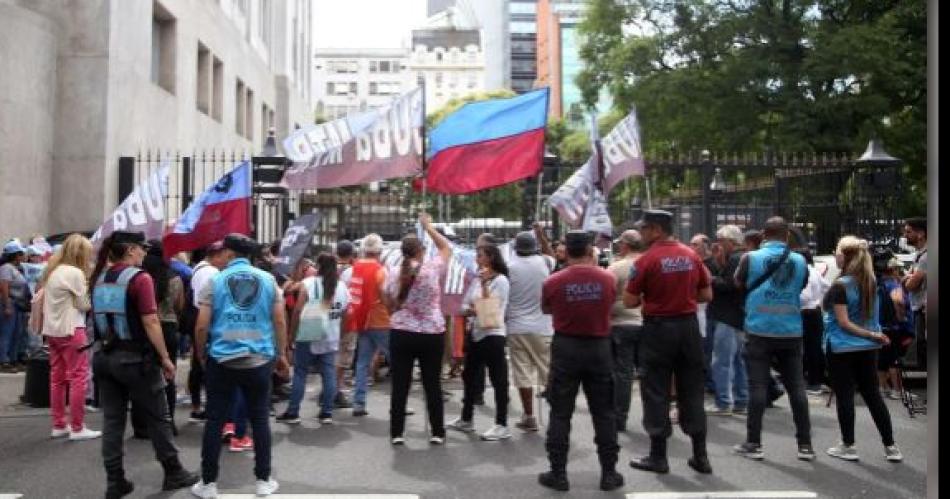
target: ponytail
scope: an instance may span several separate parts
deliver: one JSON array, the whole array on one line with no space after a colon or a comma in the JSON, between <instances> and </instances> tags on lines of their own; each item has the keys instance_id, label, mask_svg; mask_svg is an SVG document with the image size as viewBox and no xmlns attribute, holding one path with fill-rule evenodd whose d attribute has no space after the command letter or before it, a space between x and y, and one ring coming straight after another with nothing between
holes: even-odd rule
<instances>
[{"instance_id":1,"label":"ponytail","mask_svg":"<svg viewBox=\"0 0 950 499\"><path fill-rule=\"evenodd\" d=\"M89 278L89 289L92 290L98 280L99 277L108 263L108 255L110 254L112 247L112 237L111 235L102 240L101 245L97 254L94 268Z\"/></svg>"},{"instance_id":2,"label":"ponytail","mask_svg":"<svg viewBox=\"0 0 950 499\"><path fill-rule=\"evenodd\" d=\"M323 299L326 304L332 304L339 278L337 271L337 265L336 258L328 253L321 253L317 258L317 274L321 277L321 281L323 289Z\"/></svg>"},{"instance_id":3,"label":"ponytail","mask_svg":"<svg viewBox=\"0 0 950 499\"><path fill-rule=\"evenodd\" d=\"M837 245L837 251L843 255L844 259L843 274L850 276L854 279L858 287L860 299L861 318L865 321L874 316L874 309L877 290L877 282L874 274L873 261L868 250L868 241L852 236L844 236Z\"/></svg>"},{"instance_id":4,"label":"ponytail","mask_svg":"<svg viewBox=\"0 0 950 499\"><path fill-rule=\"evenodd\" d=\"M418 257L422 251L422 245L420 240L414 235L409 235L403 238L401 247L402 259L399 276L399 288L396 299L398 308L401 307L407 297L415 278L418 269L413 266L412 259Z\"/></svg>"}]
</instances>

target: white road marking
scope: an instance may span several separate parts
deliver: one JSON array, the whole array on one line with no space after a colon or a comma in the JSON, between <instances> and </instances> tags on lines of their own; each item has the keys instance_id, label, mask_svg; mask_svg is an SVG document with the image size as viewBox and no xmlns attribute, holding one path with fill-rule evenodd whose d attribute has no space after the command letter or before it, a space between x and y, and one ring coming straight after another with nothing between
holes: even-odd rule
<instances>
[{"instance_id":1,"label":"white road marking","mask_svg":"<svg viewBox=\"0 0 950 499\"><path fill-rule=\"evenodd\" d=\"M14 493L10 494L6 493L0 493L0 499L19 499L23 497L22 494L18 494Z\"/></svg>"},{"instance_id":2,"label":"white road marking","mask_svg":"<svg viewBox=\"0 0 950 499\"><path fill-rule=\"evenodd\" d=\"M272 499L419 499L419 496L414 494L282 494L278 493L267 496ZM219 499L257 499L256 494L218 494ZM0 499L6 499L6 498L0 495Z\"/></svg>"},{"instance_id":3,"label":"white road marking","mask_svg":"<svg viewBox=\"0 0 950 499\"><path fill-rule=\"evenodd\" d=\"M813 492L803 491L723 491L721 492L679 492L631 493L626 495L626 499L743 499L747 498L762 499L810 499L817 498L817 494Z\"/></svg>"}]
</instances>

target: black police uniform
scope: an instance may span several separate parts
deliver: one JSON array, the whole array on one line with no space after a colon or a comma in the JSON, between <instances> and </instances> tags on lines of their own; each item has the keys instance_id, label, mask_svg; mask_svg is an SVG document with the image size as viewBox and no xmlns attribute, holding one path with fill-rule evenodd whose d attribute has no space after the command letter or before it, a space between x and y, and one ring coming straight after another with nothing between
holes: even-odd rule
<instances>
[{"instance_id":1,"label":"black police uniform","mask_svg":"<svg viewBox=\"0 0 950 499\"><path fill-rule=\"evenodd\" d=\"M123 443L129 403L133 402L141 411L157 457L165 472L163 490L170 490L187 486L197 482L198 476L183 469L178 457L178 450L173 442L170 414L164 391L165 381L159 362L149 341L136 305L130 298L127 285L125 289L125 314L104 312L96 308L96 288L105 285L115 285L121 278L123 271L131 267L118 266L105 270L101 279L93 287L93 312L97 317L95 333L102 346L93 358L93 370L100 397L103 416L102 455L108 483L106 498L117 498L132 492L132 484L125 477L123 465ZM141 277L142 269L133 269L136 275L128 279L128 284ZM140 242L135 236L128 236L126 242Z\"/></svg>"},{"instance_id":2,"label":"black police uniform","mask_svg":"<svg viewBox=\"0 0 950 499\"><path fill-rule=\"evenodd\" d=\"M650 454L643 458L631 460L630 464L633 468L667 474L669 468L666 455L666 443L673 430L669 416L671 382L675 379L678 402L680 424L684 432L691 437L693 444L693 456L688 462L691 467L702 473L711 473L706 450L706 419L703 407L703 394L705 365L700 330L695 312L678 315L651 315L648 306L643 306L644 323L640 347L640 361L643 372L641 380L641 396L644 414L643 425L651 440ZM706 272L697 255L694 267L665 269L657 278L676 280L683 279L686 272ZM673 215L661 210L648 210L642 222L670 227ZM649 261L651 252L649 249L636 264L642 264ZM684 252L680 249L674 249L670 252L681 257Z\"/></svg>"}]
</instances>

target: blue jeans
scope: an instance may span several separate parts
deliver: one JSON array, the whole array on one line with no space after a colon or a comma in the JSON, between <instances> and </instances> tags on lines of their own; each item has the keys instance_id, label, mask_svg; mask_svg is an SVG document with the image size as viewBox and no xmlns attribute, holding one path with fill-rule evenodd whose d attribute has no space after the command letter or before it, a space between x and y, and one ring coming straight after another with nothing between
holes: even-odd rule
<instances>
[{"instance_id":1,"label":"blue jeans","mask_svg":"<svg viewBox=\"0 0 950 499\"><path fill-rule=\"evenodd\" d=\"M740 337L741 331L727 324L716 321L713 345L711 368L715 389L715 402L718 408L746 408L748 404L749 395L748 388L748 379L744 357L744 351L743 342Z\"/></svg>"},{"instance_id":2,"label":"blue jeans","mask_svg":"<svg viewBox=\"0 0 950 499\"><path fill-rule=\"evenodd\" d=\"M0 363L9 363L18 361L17 348L18 350L19 333L22 328L22 313L15 310L8 317L3 310L3 305L0 305Z\"/></svg>"},{"instance_id":3,"label":"blue jeans","mask_svg":"<svg viewBox=\"0 0 950 499\"><path fill-rule=\"evenodd\" d=\"M386 358L389 359L389 329L382 330L370 330L364 331L358 334L357 358L355 387L353 404L355 408L365 408L368 385L369 368L376 351L381 350Z\"/></svg>"},{"instance_id":4,"label":"blue jeans","mask_svg":"<svg viewBox=\"0 0 950 499\"><path fill-rule=\"evenodd\" d=\"M328 416L332 414L334 397L336 396L336 352L330 352L322 354L312 354L310 348L310 342L297 342L294 346L294 360L292 386L289 403L287 409L287 413L297 415L305 392L306 380L311 364L316 363L322 378L322 389L320 399L320 416Z\"/></svg>"},{"instance_id":5,"label":"blue jeans","mask_svg":"<svg viewBox=\"0 0 950 499\"><path fill-rule=\"evenodd\" d=\"M240 390L245 401L253 432L254 441L255 477L260 480L267 480L271 474L271 440L269 407L271 394L271 377L274 366L273 360L257 368L241 369L228 368L209 358L206 365L205 378L207 397L206 411L207 417L202 440L202 478L205 483L215 482L218 476L220 451L222 443L221 434L226 419L231 415L236 390Z\"/></svg>"}]
</instances>

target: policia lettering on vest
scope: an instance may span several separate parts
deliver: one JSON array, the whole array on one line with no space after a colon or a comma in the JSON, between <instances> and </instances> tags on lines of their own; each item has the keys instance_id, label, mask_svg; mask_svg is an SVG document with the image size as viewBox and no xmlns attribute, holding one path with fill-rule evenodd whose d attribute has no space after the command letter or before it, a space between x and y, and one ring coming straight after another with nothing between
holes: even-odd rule
<instances>
[{"instance_id":1,"label":"policia lettering on vest","mask_svg":"<svg viewBox=\"0 0 950 499\"><path fill-rule=\"evenodd\" d=\"M141 409L156 455L164 470L163 490L172 490L189 486L198 481L199 476L183 469L178 457L178 450L172 441L171 417L164 390L166 379L174 379L175 366L170 360L159 321L151 277L139 268L146 253L145 236L140 232L116 231L102 242L93 276L92 296L95 336L101 347L94 357L94 373L99 391L103 415L102 455L107 477L106 499L119 498L133 492L133 483L126 479L123 466L123 442L130 401Z\"/></svg>"}]
</instances>

